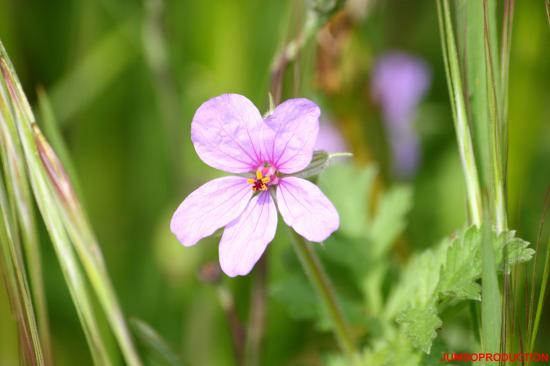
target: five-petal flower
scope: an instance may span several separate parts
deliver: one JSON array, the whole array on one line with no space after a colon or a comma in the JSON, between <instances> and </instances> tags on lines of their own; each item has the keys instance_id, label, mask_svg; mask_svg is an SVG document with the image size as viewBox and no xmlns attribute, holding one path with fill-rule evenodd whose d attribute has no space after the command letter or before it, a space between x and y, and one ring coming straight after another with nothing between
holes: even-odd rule
<instances>
[{"instance_id":1,"label":"five-petal flower","mask_svg":"<svg viewBox=\"0 0 550 366\"><path fill-rule=\"evenodd\" d=\"M334 206L316 185L306 180L290 175L304 169L310 163L319 128L320 108L314 103L304 98L287 100L275 108L272 114L264 119L256 107L246 97L236 94L225 94L206 101L197 110L192 121L191 136L196 152L203 161L214 168L241 175L219 178L208 182L190 194L178 207L171 220L171 230L183 245L190 246L219 229L225 227L219 246L219 257L222 270L229 276L244 275L249 273L275 235L277 224L277 206L286 224L308 240L316 242L323 241L339 227L339 216Z\"/></svg>"}]
</instances>

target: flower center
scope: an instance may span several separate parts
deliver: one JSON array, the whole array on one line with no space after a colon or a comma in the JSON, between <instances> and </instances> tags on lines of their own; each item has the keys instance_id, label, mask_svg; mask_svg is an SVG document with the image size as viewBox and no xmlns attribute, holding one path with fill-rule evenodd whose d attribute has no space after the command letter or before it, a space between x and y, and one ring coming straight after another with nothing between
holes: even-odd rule
<instances>
[{"instance_id":1,"label":"flower center","mask_svg":"<svg viewBox=\"0 0 550 366\"><path fill-rule=\"evenodd\" d=\"M263 165L257 168L255 178L248 179L247 181L251 186L251 187L254 192L263 191L267 191L271 185L274 185L278 183L278 179L277 172L275 168L266 163Z\"/></svg>"}]
</instances>

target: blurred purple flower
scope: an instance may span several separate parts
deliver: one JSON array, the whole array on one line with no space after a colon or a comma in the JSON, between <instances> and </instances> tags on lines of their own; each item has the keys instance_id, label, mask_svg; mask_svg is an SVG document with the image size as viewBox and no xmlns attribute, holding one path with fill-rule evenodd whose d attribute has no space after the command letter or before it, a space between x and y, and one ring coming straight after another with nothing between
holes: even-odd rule
<instances>
[{"instance_id":1,"label":"blurred purple flower","mask_svg":"<svg viewBox=\"0 0 550 366\"><path fill-rule=\"evenodd\" d=\"M321 120L319 127L319 131L316 143L315 144L314 150L323 150L329 152L344 152L348 150L344 140L339 130L330 122L326 120Z\"/></svg>"},{"instance_id":2,"label":"blurred purple flower","mask_svg":"<svg viewBox=\"0 0 550 366\"><path fill-rule=\"evenodd\" d=\"M431 76L429 68L423 60L400 52L391 52L380 57L375 65L371 85L374 97L380 102L384 119L389 136L393 157L394 164L393 168L395 173L403 177L409 177L414 174L418 165L420 158L419 142L413 124L418 105L428 89L431 82Z\"/></svg>"},{"instance_id":3,"label":"blurred purple flower","mask_svg":"<svg viewBox=\"0 0 550 366\"><path fill-rule=\"evenodd\" d=\"M306 180L288 175L306 168L310 162L319 128L320 107L306 99L290 99L281 104L264 120L255 106L245 97L235 94L225 94L206 101L196 110L191 127L191 136L197 154L208 165L227 172L249 176L232 176L215 179L203 185L189 195L178 207L171 220L171 230L182 244L188 246L194 245L201 239L214 233L218 228L225 227L219 246L219 259L222 270L229 276L244 275L249 273L275 235L277 223L277 209L274 198L285 223L308 240L316 242L323 241L339 227L339 216L334 206L316 185Z\"/></svg>"}]
</instances>

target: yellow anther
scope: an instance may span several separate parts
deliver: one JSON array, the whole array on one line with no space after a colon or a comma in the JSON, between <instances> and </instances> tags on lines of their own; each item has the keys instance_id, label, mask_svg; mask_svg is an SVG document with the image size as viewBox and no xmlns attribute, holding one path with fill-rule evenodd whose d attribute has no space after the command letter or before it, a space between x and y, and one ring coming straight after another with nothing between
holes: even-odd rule
<instances>
[{"instance_id":1,"label":"yellow anther","mask_svg":"<svg viewBox=\"0 0 550 366\"><path fill-rule=\"evenodd\" d=\"M256 179L250 178L252 179L247 179L247 183L252 185L252 189L254 192L261 191L267 191L269 188L268 183L270 183L273 177L269 174L265 176L264 175L261 168L260 168L256 170Z\"/></svg>"}]
</instances>

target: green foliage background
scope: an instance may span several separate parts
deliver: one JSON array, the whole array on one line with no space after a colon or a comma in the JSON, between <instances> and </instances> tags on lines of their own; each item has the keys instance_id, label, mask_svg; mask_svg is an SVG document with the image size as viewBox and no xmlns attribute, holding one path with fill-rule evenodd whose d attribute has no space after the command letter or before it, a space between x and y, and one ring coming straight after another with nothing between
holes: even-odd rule
<instances>
[{"instance_id":1,"label":"green foliage background","mask_svg":"<svg viewBox=\"0 0 550 366\"><path fill-rule=\"evenodd\" d=\"M230 334L214 287L201 281L197 274L202 264L217 260L217 237L208 238L195 248L182 248L169 232L169 218L179 203L191 190L219 173L199 161L190 142L190 121L197 106L210 97L229 91L246 95L265 111L268 106L271 61L284 42L294 37L302 22L303 10L294 1L220 0L193 1L81 0L0 0L0 34L33 106L38 106L36 90L40 86L49 95L84 203L99 240L113 282L125 314L148 322L190 365L230 365L233 361ZM341 88L330 94L323 91L315 76L316 62L314 41L304 49L298 60L299 84L290 75L285 81L287 98L295 93L320 102L324 115L340 127L360 167L375 162L377 169L340 172L333 166L320 181L321 186L333 200L344 193L355 199L338 207L343 221L341 232L318 249L340 294L352 324L376 330L385 314L382 300L368 297L369 315L355 305L362 292L381 287L381 296L388 297L390 283L375 283L380 270L395 279L413 252L434 246L444 237L463 226L466 219L464 184L454 135L433 1L388 0L374 3L367 17L356 24L344 46L340 65ZM517 1L512 43L509 104L510 134L508 182L509 223L521 238L536 244L546 191L550 180L550 31L542 1ZM336 348L307 282L301 281L301 270L289 243L290 237L280 223L277 238L269 247L267 328L261 365L318 365ZM432 69L432 86L417 115L417 127L422 143L423 160L417 176L409 182L398 182L390 175L388 150L379 108L367 90L374 58L395 48L424 57ZM56 365L91 364L85 340L47 234L42 230L44 273ZM4 288L0 287L0 365L17 365L18 354L16 330ZM243 320L248 319L251 277L223 281L235 294L237 311ZM547 302L536 350L550 351L549 307ZM464 338L465 330L452 322L442 330L446 342ZM372 217L369 184L386 192L377 205L377 214ZM475 298L477 288L456 289L465 298ZM422 317L417 314L409 314L409 319ZM364 257L352 257L358 250ZM408 324L406 316L399 321Z\"/></svg>"}]
</instances>

